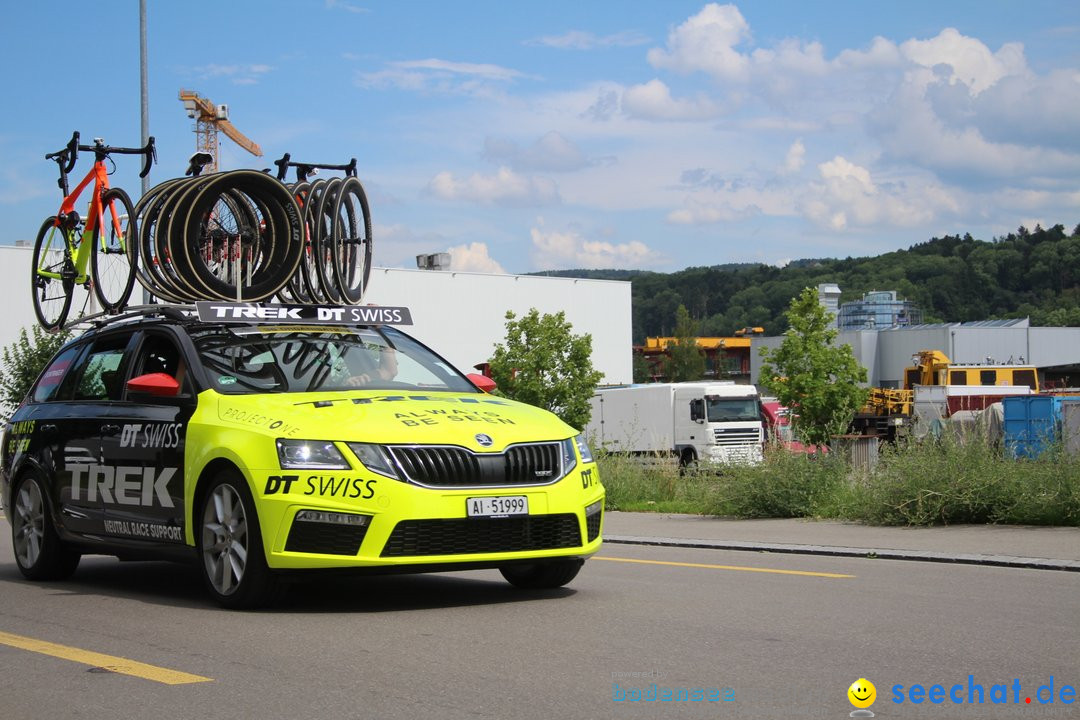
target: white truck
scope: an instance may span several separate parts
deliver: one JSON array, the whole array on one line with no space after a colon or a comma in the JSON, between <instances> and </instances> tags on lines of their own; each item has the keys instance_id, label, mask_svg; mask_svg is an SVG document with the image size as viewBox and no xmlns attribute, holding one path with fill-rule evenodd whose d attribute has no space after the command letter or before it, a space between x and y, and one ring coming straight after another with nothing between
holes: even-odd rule
<instances>
[{"instance_id":1,"label":"white truck","mask_svg":"<svg viewBox=\"0 0 1080 720\"><path fill-rule=\"evenodd\" d=\"M755 464L762 461L764 438L760 398L755 386L726 382L693 382L685 383L649 384L598 390L591 400L592 416L584 431L591 441L611 452L651 456L668 455L676 457L682 467L698 461L722 464Z\"/></svg>"}]
</instances>

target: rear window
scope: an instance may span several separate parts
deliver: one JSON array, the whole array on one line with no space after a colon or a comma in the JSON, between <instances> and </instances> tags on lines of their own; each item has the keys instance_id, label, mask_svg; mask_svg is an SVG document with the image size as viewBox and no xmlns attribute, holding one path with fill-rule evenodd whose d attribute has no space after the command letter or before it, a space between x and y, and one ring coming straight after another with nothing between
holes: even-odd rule
<instances>
[{"instance_id":1,"label":"rear window","mask_svg":"<svg viewBox=\"0 0 1080 720\"><path fill-rule=\"evenodd\" d=\"M65 350L55 357L38 380L32 392L32 402L46 402L55 399L56 393L82 346L74 346Z\"/></svg>"}]
</instances>

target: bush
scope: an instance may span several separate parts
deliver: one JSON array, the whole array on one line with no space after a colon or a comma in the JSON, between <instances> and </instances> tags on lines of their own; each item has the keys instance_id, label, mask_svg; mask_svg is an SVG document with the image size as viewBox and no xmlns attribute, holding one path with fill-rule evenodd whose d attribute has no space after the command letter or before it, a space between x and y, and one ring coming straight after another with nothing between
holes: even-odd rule
<instances>
[{"instance_id":1,"label":"bush","mask_svg":"<svg viewBox=\"0 0 1080 720\"><path fill-rule=\"evenodd\" d=\"M872 523L919 525L966 523L1079 524L1080 514L1077 499L1077 471L1074 463L1059 449L1053 449L1038 460L1007 460L999 447L977 439L964 442L945 436L939 440L904 444L883 450L878 466L866 481L856 488L856 518Z\"/></svg>"},{"instance_id":2,"label":"bush","mask_svg":"<svg viewBox=\"0 0 1080 720\"><path fill-rule=\"evenodd\" d=\"M767 452L765 462L758 466L717 469L704 465L696 471L680 474L674 464L643 466L637 459L608 455L600 456L600 476L607 490L607 509L669 511L745 518L810 517L843 519L882 525L923 525L969 523L995 523L1080 526L1080 463L1057 446L1036 460L1007 460L1000 447L977 440L960 441L947 437L920 443L904 442L881 448L878 465L872 470L854 470L840 453L814 456L783 452Z\"/></svg>"},{"instance_id":3,"label":"bush","mask_svg":"<svg viewBox=\"0 0 1080 720\"><path fill-rule=\"evenodd\" d=\"M844 477L847 467L839 457L827 455L821 456L779 452L766 454L765 462L756 466L737 466L724 469L717 479L720 502L708 510L716 514L729 514L746 518L787 517L811 517L819 514L819 508L826 504Z\"/></svg>"}]
</instances>

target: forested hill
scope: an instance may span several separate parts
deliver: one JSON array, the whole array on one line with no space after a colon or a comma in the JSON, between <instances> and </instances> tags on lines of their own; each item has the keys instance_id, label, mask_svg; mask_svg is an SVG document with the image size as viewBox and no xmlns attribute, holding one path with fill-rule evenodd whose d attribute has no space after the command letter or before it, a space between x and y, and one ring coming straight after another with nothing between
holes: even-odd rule
<instances>
[{"instance_id":1,"label":"forested hill","mask_svg":"<svg viewBox=\"0 0 1080 720\"><path fill-rule=\"evenodd\" d=\"M694 267L672 273L625 270L583 270L555 271L538 274L628 281L632 283L634 340L673 334L676 311L681 303L700 324L699 335L726 336L746 326L763 326L769 335L782 333L788 327L783 314L792 298L805 287L837 282L843 293L841 302L859 299L870 290L897 290L899 298L915 302L923 310L925 322L947 322L1030 317L1032 325L1080 326L1080 224L1069 235L1062 224L1030 231L1024 228L991 241L976 240L969 235L935 238L903 250L874 257L800 260L781 268L757 264L733 264L709 267Z\"/></svg>"}]
</instances>

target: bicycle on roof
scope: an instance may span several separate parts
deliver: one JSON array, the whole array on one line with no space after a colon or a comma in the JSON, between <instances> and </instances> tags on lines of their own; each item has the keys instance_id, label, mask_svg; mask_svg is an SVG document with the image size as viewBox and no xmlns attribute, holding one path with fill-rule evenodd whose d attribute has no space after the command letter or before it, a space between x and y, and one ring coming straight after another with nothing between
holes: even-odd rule
<instances>
[{"instance_id":1,"label":"bicycle on roof","mask_svg":"<svg viewBox=\"0 0 1080 720\"><path fill-rule=\"evenodd\" d=\"M41 325L48 330L61 329L68 317L76 286L91 289L104 311L115 312L123 308L129 299L135 280L138 256L134 207L127 193L119 187L110 187L106 162L114 154L135 154L145 156L140 177L146 177L156 157L154 137L142 149L106 146L101 138L95 138L92 145L79 144L80 134L76 131L64 149L45 155L46 159L57 163L59 171L58 185L65 196L57 214L46 218L37 235L34 247L31 286L35 312ZM74 190L69 192L68 175L75 166L79 151L94 152L95 164ZM93 186L86 219L81 217L74 207L91 182Z\"/></svg>"}]
</instances>

